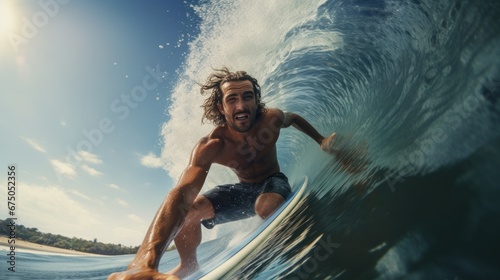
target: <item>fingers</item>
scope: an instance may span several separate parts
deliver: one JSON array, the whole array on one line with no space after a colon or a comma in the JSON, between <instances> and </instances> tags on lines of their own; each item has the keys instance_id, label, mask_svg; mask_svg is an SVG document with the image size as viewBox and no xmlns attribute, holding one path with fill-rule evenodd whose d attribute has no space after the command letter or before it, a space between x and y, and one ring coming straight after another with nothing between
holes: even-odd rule
<instances>
[{"instance_id":1,"label":"fingers","mask_svg":"<svg viewBox=\"0 0 500 280\"><path fill-rule=\"evenodd\" d=\"M334 133L328 136L329 137L324 138L321 144L321 149L325 151L326 152L333 153L333 144L336 137L337 136L336 133Z\"/></svg>"}]
</instances>

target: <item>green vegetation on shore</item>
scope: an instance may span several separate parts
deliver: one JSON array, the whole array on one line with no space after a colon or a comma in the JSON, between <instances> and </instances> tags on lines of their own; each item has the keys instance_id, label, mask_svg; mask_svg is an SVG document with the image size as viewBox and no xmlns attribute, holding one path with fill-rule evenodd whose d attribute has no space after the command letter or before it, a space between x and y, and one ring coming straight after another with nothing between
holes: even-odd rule
<instances>
[{"instance_id":1,"label":"green vegetation on shore","mask_svg":"<svg viewBox=\"0 0 500 280\"><path fill-rule=\"evenodd\" d=\"M119 244L105 244L96 240L98 239L90 240L86 240L74 237L72 238L62 236L57 234L45 233L39 232L37 228L29 228L15 223L15 238L21 240L43 245L89 253L105 255L112 255L135 254L139 247L126 246ZM11 233L9 225L16 221L9 218L5 220L0 220L0 235L10 237Z\"/></svg>"}]
</instances>

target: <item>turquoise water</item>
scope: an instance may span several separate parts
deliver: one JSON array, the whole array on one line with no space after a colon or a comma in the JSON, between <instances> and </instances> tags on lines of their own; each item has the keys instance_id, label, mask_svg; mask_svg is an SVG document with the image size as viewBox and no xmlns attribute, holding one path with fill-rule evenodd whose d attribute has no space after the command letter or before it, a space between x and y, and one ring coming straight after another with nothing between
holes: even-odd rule
<instances>
[{"instance_id":1,"label":"turquoise water","mask_svg":"<svg viewBox=\"0 0 500 280\"><path fill-rule=\"evenodd\" d=\"M354 175L344 171L335 159L323 153L308 139L290 129L283 132L278 147L281 168L294 182L306 174L310 179L310 186L301 205L277 231L254 252L250 261L227 279L499 279L500 240L500 205L500 102L500 1L325 1L214 1L198 6L197 11L202 19L200 37L193 41L176 88L172 95L173 105L168 109L171 119L165 124L162 136L165 142L164 156L170 163L168 171L175 179L184 166L184 159L193 145L185 139L198 139L208 128L186 132L185 125L199 125L198 112L195 81L203 81L211 67L225 66L245 70L259 79L263 89L264 100L268 105L299 113L309 120L324 134L337 131L344 149L363 156L367 163L363 171ZM133 256L107 257L72 257L19 253L19 279L104 279L109 273L124 269ZM205 261L230 243L226 237L204 243L197 253ZM162 261L161 270L167 270L176 263L176 252L168 252ZM230 178L225 171L214 169L215 177ZM213 231L216 236L223 236L221 231ZM169 154L169 149L175 149L179 153Z\"/></svg>"}]
</instances>

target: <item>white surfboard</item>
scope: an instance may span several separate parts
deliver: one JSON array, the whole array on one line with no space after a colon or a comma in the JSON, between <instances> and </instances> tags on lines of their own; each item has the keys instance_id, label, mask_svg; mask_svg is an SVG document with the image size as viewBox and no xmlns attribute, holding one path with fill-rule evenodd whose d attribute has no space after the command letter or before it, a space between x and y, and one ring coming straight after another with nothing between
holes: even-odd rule
<instances>
[{"instance_id":1,"label":"white surfboard","mask_svg":"<svg viewBox=\"0 0 500 280\"><path fill-rule=\"evenodd\" d=\"M231 250L231 254L225 256L217 262L218 265L203 268L203 264L200 270L189 276L187 279L200 279L207 280L220 279L225 275L237 269L246 262L245 261L253 250L258 247L295 207L300 200L308 183L308 179L306 176L302 185L294 192L292 194L275 213L264 221L254 232L248 236L236 247Z\"/></svg>"}]
</instances>

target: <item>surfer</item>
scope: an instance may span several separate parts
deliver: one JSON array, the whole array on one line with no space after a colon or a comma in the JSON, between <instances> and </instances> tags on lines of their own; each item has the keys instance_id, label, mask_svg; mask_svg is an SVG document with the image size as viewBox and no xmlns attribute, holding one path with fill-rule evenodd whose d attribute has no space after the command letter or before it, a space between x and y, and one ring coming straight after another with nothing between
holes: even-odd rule
<instances>
[{"instance_id":1,"label":"surfer","mask_svg":"<svg viewBox=\"0 0 500 280\"><path fill-rule=\"evenodd\" d=\"M264 219L271 215L284 201L291 192L287 177L280 170L277 158L276 144L281 128L292 126L303 132L317 142L324 151L331 152L331 144L336 137L336 133L324 138L311 124L299 115L274 108L267 108L261 101L261 91L257 80L243 71L231 72L226 68L213 72L201 87L201 94L210 94L203 104L204 112L203 120L213 121L215 128L195 145L188 164L175 187L170 191L153 220L142 244L127 271L112 274L108 279L173 279L182 278L198 270L196 250L201 241L201 224L208 228L222 223L243 219L256 214ZM239 179L239 183L219 186L199 196L199 194L213 162L231 168ZM162 254L173 239L180 256L180 264L166 274L158 273L158 267Z\"/></svg>"}]
</instances>

